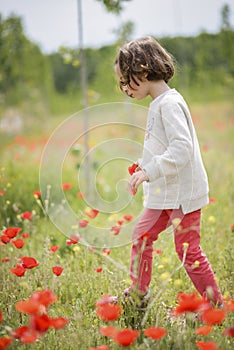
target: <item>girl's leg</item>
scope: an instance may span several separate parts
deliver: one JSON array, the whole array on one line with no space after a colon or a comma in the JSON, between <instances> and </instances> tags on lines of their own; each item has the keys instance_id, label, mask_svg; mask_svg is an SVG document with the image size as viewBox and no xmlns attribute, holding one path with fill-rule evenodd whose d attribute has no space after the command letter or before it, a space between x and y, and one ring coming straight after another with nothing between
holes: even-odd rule
<instances>
[{"instance_id":1,"label":"girl's leg","mask_svg":"<svg viewBox=\"0 0 234 350\"><path fill-rule=\"evenodd\" d=\"M184 259L184 266L188 275L193 283L195 287L202 296L211 299L214 303L218 305L222 304L222 296L214 276L212 269L206 256L202 251L200 245L200 222L201 210L200 210L184 215L181 209L171 211L171 215L170 220L172 224L174 223L174 235L176 251L181 261ZM181 220L179 224L176 218ZM175 226L176 222L178 226Z\"/></svg>"},{"instance_id":2,"label":"girl's leg","mask_svg":"<svg viewBox=\"0 0 234 350\"><path fill-rule=\"evenodd\" d=\"M153 243L158 237L159 233L166 229L168 222L169 218L165 210L145 209L145 210L141 218L134 228L133 230L132 241L133 241L131 255L130 276L132 280L132 284L130 288L135 288L139 292L146 293L148 289L151 280L152 272L152 263Z\"/></svg>"}]
</instances>

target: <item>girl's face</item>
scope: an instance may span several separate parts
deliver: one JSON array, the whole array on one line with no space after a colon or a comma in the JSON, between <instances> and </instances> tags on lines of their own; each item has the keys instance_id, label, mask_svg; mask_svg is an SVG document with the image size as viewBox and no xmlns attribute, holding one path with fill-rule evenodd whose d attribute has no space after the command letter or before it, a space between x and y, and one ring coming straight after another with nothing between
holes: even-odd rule
<instances>
[{"instance_id":1,"label":"girl's face","mask_svg":"<svg viewBox=\"0 0 234 350\"><path fill-rule=\"evenodd\" d=\"M129 85L121 85L122 76L118 64L116 64L115 67L115 72L120 84L122 88L122 91L130 97L139 100L141 100L148 96L150 94L149 90L150 86L150 82L146 79L142 80L142 81L137 78L136 77L134 82L131 78Z\"/></svg>"}]
</instances>

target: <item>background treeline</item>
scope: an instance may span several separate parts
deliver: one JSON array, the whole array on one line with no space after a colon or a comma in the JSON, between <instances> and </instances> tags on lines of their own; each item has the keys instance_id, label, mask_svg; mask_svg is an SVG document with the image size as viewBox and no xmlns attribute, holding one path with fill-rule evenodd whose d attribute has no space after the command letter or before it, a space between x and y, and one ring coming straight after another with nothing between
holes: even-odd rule
<instances>
[{"instance_id":1,"label":"background treeline","mask_svg":"<svg viewBox=\"0 0 234 350\"><path fill-rule=\"evenodd\" d=\"M11 16L5 19L0 14L0 101L2 106L19 106L26 101L43 104L52 113L67 112L82 107L79 55L79 49L67 49L63 48L57 52L50 54L43 54L38 46L25 36L21 17ZM177 73L170 84L181 90L193 99L215 99L233 96L234 76L234 31L231 27L228 18L228 10L226 6L226 13L223 9L220 31L214 35L204 32L195 37L164 37L158 39L175 58L177 65ZM118 37L113 45L96 48L85 48L85 55L86 59L88 94L89 104L107 102L121 99L121 95L118 91L113 70L113 63L119 43Z\"/></svg>"}]
</instances>

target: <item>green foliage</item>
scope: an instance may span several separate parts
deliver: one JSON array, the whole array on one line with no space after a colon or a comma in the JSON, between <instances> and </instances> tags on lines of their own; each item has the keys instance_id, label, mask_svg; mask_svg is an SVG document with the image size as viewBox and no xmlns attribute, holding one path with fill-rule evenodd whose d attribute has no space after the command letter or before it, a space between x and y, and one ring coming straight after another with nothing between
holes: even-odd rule
<instances>
[{"instance_id":1,"label":"green foliage","mask_svg":"<svg viewBox=\"0 0 234 350\"><path fill-rule=\"evenodd\" d=\"M45 99L51 88L51 75L47 57L41 53L39 47L26 38L24 34L21 19L15 16L11 16L4 20L0 15L0 93L2 102L7 105L17 105L24 100L29 99L33 100L37 99Z\"/></svg>"}]
</instances>

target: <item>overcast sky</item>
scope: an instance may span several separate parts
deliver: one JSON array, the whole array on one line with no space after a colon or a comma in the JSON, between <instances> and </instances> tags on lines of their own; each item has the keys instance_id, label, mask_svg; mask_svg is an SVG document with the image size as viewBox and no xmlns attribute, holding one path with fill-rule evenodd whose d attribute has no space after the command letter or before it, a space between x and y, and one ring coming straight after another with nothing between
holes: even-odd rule
<instances>
[{"instance_id":1,"label":"overcast sky","mask_svg":"<svg viewBox=\"0 0 234 350\"><path fill-rule=\"evenodd\" d=\"M213 34L219 30L221 22L221 10L224 4L228 4L231 10L230 22L234 28L234 0L134 0L124 3L124 9L121 15L117 16L107 12L102 4L96 0L81 0L83 12L84 45L91 47L99 47L104 45L113 43L116 39L116 35L113 30L119 28L121 24L127 21L132 21L135 25L134 38L146 35L153 35L156 37L180 35L197 35L202 29ZM26 35L32 40L40 45L41 49L47 53L58 50L61 45L73 47L78 46L78 33L77 0L0 0L0 12L4 18L13 13L22 17Z\"/></svg>"}]
</instances>

